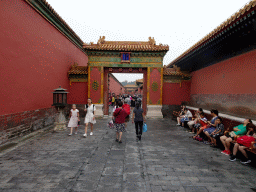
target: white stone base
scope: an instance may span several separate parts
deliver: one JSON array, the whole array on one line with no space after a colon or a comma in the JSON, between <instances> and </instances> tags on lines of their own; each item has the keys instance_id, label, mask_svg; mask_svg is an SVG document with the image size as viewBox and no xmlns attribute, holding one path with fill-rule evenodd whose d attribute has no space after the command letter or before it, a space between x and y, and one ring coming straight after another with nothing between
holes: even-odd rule
<instances>
[{"instance_id":1,"label":"white stone base","mask_svg":"<svg viewBox=\"0 0 256 192\"><path fill-rule=\"evenodd\" d=\"M66 122L60 122L62 123L55 122L54 124L55 128L54 126L54 131L63 131L67 130L67 128L66 124L67 126Z\"/></svg>"},{"instance_id":2,"label":"white stone base","mask_svg":"<svg viewBox=\"0 0 256 192\"><path fill-rule=\"evenodd\" d=\"M146 118L161 118L161 119L163 118L162 111L162 105L147 105L147 111Z\"/></svg>"},{"instance_id":3,"label":"white stone base","mask_svg":"<svg viewBox=\"0 0 256 192\"><path fill-rule=\"evenodd\" d=\"M101 119L104 115L103 110L103 104L94 104L96 108L95 115L96 119L97 117L101 117Z\"/></svg>"},{"instance_id":4,"label":"white stone base","mask_svg":"<svg viewBox=\"0 0 256 192\"><path fill-rule=\"evenodd\" d=\"M56 117L56 120L54 124L54 131L63 131L67 130L66 121L63 111L63 108L60 108Z\"/></svg>"}]
</instances>

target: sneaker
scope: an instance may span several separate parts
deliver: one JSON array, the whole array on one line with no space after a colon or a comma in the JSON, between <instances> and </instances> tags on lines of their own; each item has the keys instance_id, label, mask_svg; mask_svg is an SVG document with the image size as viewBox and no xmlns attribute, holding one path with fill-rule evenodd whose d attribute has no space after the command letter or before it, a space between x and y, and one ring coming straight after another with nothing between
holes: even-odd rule
<instances>
[{"instance_id":1,"label":"sneaker","mask_svg":"<svg viewBox=\"0 0 256 192\"><path fill-rule=\"evenodd\" d=\"M231 162L236 161L236 157L233 155L232 154L229 160L229 161L233 161Z\"/></svg>"},{"instance_id":2,"label":"sneaker","mask_svg":"<svg viewBox=\"0 0 256 192\"><path fill-rule=\"evenodd\" d=\"M90 132L91 137L93 134L93 132Z\"/></svg>"},{"instance_id":3,"label":"sneaker","mask_svg":"<svg viewBox=\"0 0 256 192\"><path fill-rule=\"evenodd\" d=\"M87 134L85 134L82 136L87 137Z\"/></svg>"},{"instance_id":4,"label":"sneaker","mask_svg":"<svg viewBox=\"0 0 256 192\"><path fill-rule=\"evenodd\" d=\"M232 153L229 151L223 150L225 151L220 152L225 155L230 155Z\"/></svg>"},{"instance_id":5,"label":"sneaker","mask_svg":"<svg viewBox=\"0 0 256 192\"><path fill-rule=\"evenodd\" d=\"M250 162L252 161L248 159L244 161L240 161L241 163L245 165L246 164L252 163Z\"/></svg>"},{"instance_id":6,"label":"sneaker","mask_svg":"<svg viewBox=\"0 0 256 192\"><path fill-rule=\"evenodd\" d=\"M204 144L208 145L212 144L211 143L207 141L203 141Z\"/></svg>"},{"instance_id":7,"label":"sneaker","mask_svg":"<svg viewBox=\"0 0 256 192\"><path fill-rule=\"evenodd\" d=\"M118 142L118 139L114 140L117 142Z\"/></svg>"},{"instance_id":8,"label":"sneaker","mask_svg":"<svg viewBox=\"0 0 256 192\"><path fill-rule=\"evenodd\" d=\"M71 133L68 135L71 136L73 134Z\"/></svg>"},{"instance_id":9,"label":"sneaker","mask_svg":"<svg viewBox=\"0 0 256 192\"><path fill-rule=\"evenodd\" d=\"M77 132L75 132L75 135L77 135Z\"/></svg>"},{"instance_id":10,"label":"sneaker","mask_svg":"<svg viewBox=\"0 0 256 192\"><path fill-rule=\"evenodd\" d=\"M119 142L120 143L122 143L121 139Z\"/></svg>"},{"instance_id":11,"label":"sneaker","mask_svg":"<svg viewBox=\"0 0 256 192\"><path fill-rule=\"evenodd\" d=\"M177 124L177 126L180 126L180 124Z\"/></svg>"}]
</instances>

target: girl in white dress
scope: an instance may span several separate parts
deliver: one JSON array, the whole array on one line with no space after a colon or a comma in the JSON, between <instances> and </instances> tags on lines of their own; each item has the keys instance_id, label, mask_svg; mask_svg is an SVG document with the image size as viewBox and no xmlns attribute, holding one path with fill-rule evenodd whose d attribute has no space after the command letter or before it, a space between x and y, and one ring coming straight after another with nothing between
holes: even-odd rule
<instances>
[{"instance_id":1,"label":"girl in white dress","mask_svg":"<svg viewBox=\"0 0 256 192\"><path fill-rule=\"evenodd\" d=\"M89 97L88 99L88 103L89 104L85 105L85 110L83 110L87 112L85 118L84 122L85 124L85 134L82 136L87 137L87 131L88 125L90 122L91 127L91 130L90 135L93 135L93 124L97 123L96 122L95 118L94 113L96 110L95 104L94 106L92 103L92 101Z\"/></svg>"},{"instance_id":2,"label":"girl in white dress","mask_svg":"<svg viewBox=\"0 0 256 192\"><path fill-rule=\"evenodd\" d=\"M71 127L71 130L69 136L71 136L73 131L74 126L75 128L75 134L77 134L78 121L80 121L79 116L79 111L80 110L76 109L76 105L74 104L73 103L72 108L70 111L70 116L69 114L70 120L68 124L68 127Z\"/></svg>"}]
</instances>

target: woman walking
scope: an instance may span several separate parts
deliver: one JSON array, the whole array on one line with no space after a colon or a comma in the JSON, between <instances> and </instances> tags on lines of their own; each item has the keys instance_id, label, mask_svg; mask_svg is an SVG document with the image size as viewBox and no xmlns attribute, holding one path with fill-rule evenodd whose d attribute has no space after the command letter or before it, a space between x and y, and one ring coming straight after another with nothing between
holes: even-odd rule
<instances>
[{"instance_id":1,"label":"woman walking","mask_svg":"<svg viewBox=\"0 0 256 192\"><path fill-rule=\"evenodd\" d=\"M125 125L125 119L127 115L127 112L122 108L123 104L120 100L118 103L118 107L113 114L113 119L115 116L114 125L116 129L116 142L122 143L121 137L122 139L122 133L125 132L126 132Z\"/></svg>"},{"instance_id":2,"label":"woman walking","mask_svg":"<svg viewBox=\"0 0 256 192\"><path fill-rule=\"evenodd\" d=\"M140 142L142 134L143 120L145 123L146 119L145 121L145 115L143 113L143 109L141 108L139 103L136 103L136 105L133 111L132 123L136 122L135 123L136 135L137 139L136 137L137 142L139 140Z\"/></svg>"},{"instance_id":3,"label":"woman walking","mask_svg":"<svg viewBox=\"0 0 256 192\"><path fill-rule=\"evenodd\" d=\"M92 137L93 133L93 124L97 123L96 122L95 118L94 113L96 110L96 108L94 104L92 104L92 102L91 98L88 98L88 104L85 105L85 110L83 111L87 112L85 118L84 122L85 124L85 134L82 136L87 137L87 131L88 125L90 122L91 130L90 134Z\"/></svg>"},{"instance_id":4,"label":"woman walking","mask_svg":"<svg viewBox=\"0 0 256 192\"><path fill-rule=\"evenodd\" d=\"M68 124L68 127L72 128L70 129L70 133L69 136L71 136L73 131L73 128L75 128L75 134L77 134L78 121L80 121L79 116L79 111L80 110L76 109L76 105L74 104L73 103L72 108L70 111L70 116L69 114L70 120Z\"/></svg>"}]
</instances>

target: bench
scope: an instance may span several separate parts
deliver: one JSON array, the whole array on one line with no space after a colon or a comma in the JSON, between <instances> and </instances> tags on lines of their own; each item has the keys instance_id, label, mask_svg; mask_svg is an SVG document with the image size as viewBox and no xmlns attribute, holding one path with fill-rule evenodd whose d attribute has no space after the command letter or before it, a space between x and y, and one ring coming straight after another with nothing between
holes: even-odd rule
<instances>
[{"instance_id":1,"label":"bench","mask_svg":"<svg viewBox=\"0 0 256 192\"><path fill-rule=\"evenodd\" d=\"M237 117L225 114L219 113L219 118L220 116L223 120L222 124L223 123L225 128L224 135L233 130L233 127L235 127L243 123L244 119L244 118ZM246 150L251 153L256 154L256 150L253 146L256 142L252 142L251 147ZM208 120L212 119L212 118L211 114L209 110L204 110L205 115ZM185 106L192 112L193 116L198 109L198 108L193 107L189 106ZM252 120L252 122L255 126L256 125L256 121L254 120ZM237 136L233 139L236 140L233 142L237 142L236 141L239 136Z\"/></svg>"}]
</instances>

